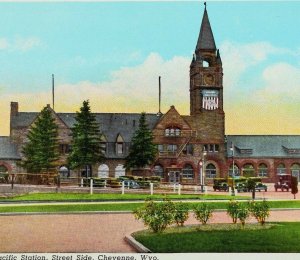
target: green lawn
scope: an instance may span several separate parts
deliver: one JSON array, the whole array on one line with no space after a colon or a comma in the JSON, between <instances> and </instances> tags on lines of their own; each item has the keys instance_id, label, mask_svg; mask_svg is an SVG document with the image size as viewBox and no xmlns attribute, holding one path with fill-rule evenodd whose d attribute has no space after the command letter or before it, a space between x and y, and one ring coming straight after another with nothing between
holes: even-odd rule
<instances>
[{"instance_id":1,"label":"green lawn","mask_svg":"<svg viewBox=\"0 0 300 260\"><path fill-rule=\"evenodd\" d=\"M0 213L25 213L36 212L53 213L76 212L82 212L86 211L90 212L109 211L131 211L141 206L143 203L118 203L114 204L83 204L51 205L38 205L28 206L24 205L20 206L0 206Z\"/></svg>"},{"instance_id":2,"label":"green lawn","mask_svg":"<svg viewBox=\"0 0 300 260\"><path fill-rule=\"evenodd\" d=\"M0 213L27 212L62 212L77 212L88 211L92 212L103 211L131 211L143 205L143 202L138 203L126 202L120 203L106 203L92 204L94 203L78 204L72 203L61 205L27 205L26 203L21 205L10 205L8 206L4 205L0 206ZM300 208L300 201L270 201L269 204L271 208ZM228 202L209 202L213 209L226 209ZM191 210L197 204L202 202L186 202Z\"/></svg>"},{"instance_id":3,"label":"green lawn","mask_svg":"<svg viewBox=\"0 0 300 260\"><path fill-rule=\"evenodd\" d=\"M244 230L240 229L240 224L228 224L224 224L222 230L222 224L211 224L209 230L199 230L195 227L171 228L160 234L155 234L148 231L140 231L135 233L134 237L145 246L155 253L183 253L188 252L192 253L199 252L213 252L217 253L230 252L258 252L269 253L300 252L300 245L299 241L300 233L300 222L282 222L269 224L265 228L260 228L258 224L247 224ZM213 225L219 229L214 231Z\"/></svg>"},{"instance_id":4,"label":"green lawn","mask_svg":"<svg viewBox=\"0 0 300 260\"><path fill-rule=\"evenodd\" d=\"M182 194L184 195L170 194L166 195L162 194L155 194L151 196L150 194L100 194L75 193L33 193L6 199L1 199L0 201L12 200L17 201L57 201L70 200L74 201L87 200L87 201L100 200L106 201L107 200L144 200L151 197L153 199L164 199L162 198L178 199L182 200L187 199L201 199L199 200L206 199L208 200L213 199L222 199L227 200L232 198L232 196L226 195L210 195L188 194L190 195ZM236 196L235 199L249 199L249 196Z\"/></svg>"}]
</instances>

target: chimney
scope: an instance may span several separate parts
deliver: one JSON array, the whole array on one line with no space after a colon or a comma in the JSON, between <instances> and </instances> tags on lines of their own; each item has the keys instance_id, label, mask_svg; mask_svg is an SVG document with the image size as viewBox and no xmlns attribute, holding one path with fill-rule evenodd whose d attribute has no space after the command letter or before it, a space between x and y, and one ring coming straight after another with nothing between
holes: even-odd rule
<instances>
[{"instance_id":1,"label":"chimney","mask_svg":"<svg viewBox=\"0 0 300 260\"><path fill-rule=\"evenodd\" d=\"M18 114L18 102L11 102L11 112L10 110L11 118L13 116L17 116Z\"/></svg>"}]
</instances>

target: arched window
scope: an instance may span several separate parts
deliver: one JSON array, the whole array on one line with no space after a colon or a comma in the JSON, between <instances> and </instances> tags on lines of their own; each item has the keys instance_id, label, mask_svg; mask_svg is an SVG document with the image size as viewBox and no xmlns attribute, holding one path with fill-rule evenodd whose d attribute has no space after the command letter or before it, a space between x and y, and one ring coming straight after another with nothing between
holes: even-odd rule
<instances>
[{"instance_id":1,"label":"arched window","mask_svg":"<svg viewBox=\"0 0 300 260\"><path fill-rule=\"evenodd\" d=\"M105 164L101 164L98 168L98 177L103 178L108 178L109 176L109 167Z\"/></svg>"},{"instance_id":2,"label":"arched window","mask_svg":"<svg viewBox=\"0 0 300 260\"><path fill-rule=\"evenodd\" d=\"M255 177L255 170L252 164L248 163L249 164L245 164L243 167L243 176L248 177Z\"/></svg>"},{"instance_id":3,"label":"arched window","mask_svg":"<svg viewBox=\"0 0 300 260\"><path fill-rule=\"evenodd\" d=\"M4 165L0 165L0 173L7 173L8 171L8 170Z\"/></svg>"},{"instance_id":4,"label":"arched window","mask_svg":"<svg viewBox=\"0 0 300 260\"><path fill-rule=\"evenodd\" d=\"M300 176L300 165L297 163L296 163L292 165L291 168L291 172L292 176L298 177L297 178L299 182Z\"/></svg>"},{"instance_id":5,"label":"arched window","mask_svg":"<svg viewBox=\"0 0 300 260\"><path fill-rule=\"evenodd\" d=\"M209 62L207 61L203 61L203 67L209 67Z\"/></svg>"},{"instance_id":6,"label":"arched window","mask_svg":"<svg viewBox=\"0 0 300 260\"><path fill-rule=\"evenodd\" d=\"M115 178L117 178L121 176L125 176L125 169L123 165L122 164L118 164L116 168L115 169Z\"/></svg>"},{"instance_id":7,"label":"arched window","mask_svg":"<svg viewBox=\"0 0 300 260\"><path fill-rule=\"evenodd\" d=\"M231 177L240 176L240 171L237 165L235 163L234 168L234 173L233 170L233 166L232 163L229 169L229 176Z\"/></svg>"},{"instance_id":8,"label":"arched window","mask_svg":"<svg viewBox=\"0 0 300 260\"><path fill-rule=\"evenodd\" d=\"M205 175L208 178L215 178L217 176L217 172L216 168L214 164L211 163L206 166Z\"/></svg>"},{"instance_id":9,"label":"arched window","mask_svg":"<svg viewBox=\"0 0 300 260\"><path fill-rule=\"evenodd\" d=\"M186 164L182 171L182 177L188 179L194 179L194 170L192 166L193 165L187 164Z\"/></svg>"},{"instance_id":10,"label":"arched window","mask_svg":"<svg viewBox=\"0 0 300 260\"><path fill-rule=\"evenodd\" d=\"M267 165L262 163L262 164L259 165L258 170L258 176L261 177L268 177L268 170Z\"/></svg>"},{"instance_id":11,"label":"arched window","mask_svg":"<svg viewBox=\"0 0 300 260\"><path fill-rule=\"evenodd\" d=\"M162 178L164 177L164 170L162 166L161 165L157 165L155 166L154 167L154 176L158 176Z\"/></svg>"},{"instance_id":12,"label":"arched window","mask_svg":"<svg viewBox=\"0 0 300 260\"><path fill-rule=\"evenodd\" d=\"M278 165L277 168L277 172L278 176L280 174L285 174L286 172L286 168L284 164L282 163Z\"/></svg>"}]
</instances>

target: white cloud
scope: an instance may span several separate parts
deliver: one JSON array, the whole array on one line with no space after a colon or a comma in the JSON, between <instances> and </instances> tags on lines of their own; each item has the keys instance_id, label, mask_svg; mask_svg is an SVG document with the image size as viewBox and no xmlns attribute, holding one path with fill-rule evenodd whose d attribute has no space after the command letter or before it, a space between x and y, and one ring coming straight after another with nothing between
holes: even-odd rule
<instances>
[{"instance_id":1,"label":"white cloud","mask_svg":"<svg viewBox=\"0 0 300 260\"><path fill-rule=\"evenodd\" d=\"M286 53L291 54L292 52L286 49L276 47L271 44L267 42L259 42L244 44L235 43L227 41L222 43L220 47L221 55L223 63L224 75L224 84L227 90L239 90L240 86L239 82L245 72L251 67L263 62L268 59L268 56L272 54L282 54Z\"/></svg>"},{"instance_id":2,"label":"white cloud","mask_svg":"<svg viewBox=\"0 0 300 260\"><path fill-rule=\"evenodd\" d=\"M14 41L12 48L16 50L23 51L27 51L35 47L36 47L40 46L41 42L39 38L35 37L29 37L25 38L23 37L17 36Z\"/></svg>"},{"instance_id":3,"label":"white cloud","mask_svg":"<svg viewBox=\"0 0 300 260\"><path fill-rule=\"evenodd\" d=\"M5 38L0 38L0 50L2 50L7 49L9 44L8 43L7 39Z\"/></svg>"},{"instance_id":4,"label":"white cloud","mask_svg":"<svg viewBox=\"0 0 300 260\"><path fill-rule=\"evenodd\" d=\"M15 36L15 37L11 39L5 38L0 38L0 50L17 51L25 52L41 45L41 40L37 37L27 37Z\"/></svg>"},{"instance_id":5,"label":"white cloud","mask_svg":"<svg viewBox=\"0 0 300 260\"><path fill-rule=\"evenodd\" d=\"M55 99L57 111L73 111L78 110L81 105L83 100L88 99L90 100L93 111L102 112L140 112L144 111L153 113L158 112L158 77L161 76L162 90L162 108L163 112L167 111L171 105L175 105L181 112L187 114L189 110L189 70L190 58L182 57L174 57L169 60L164 60L161 56L156 53L151 53L141 64L133 67L125 67L111 73L109 80L102 82L81 81L75 84L67 83L55 86ZM16 101L20 101L20 106L25 111L40 110L44 104L51 103L52 96L49 88L49 92L31 93L12 95L6 95L4 100ZM1 104L2 97L0 97Z\"/></svg>"}]
</instances>

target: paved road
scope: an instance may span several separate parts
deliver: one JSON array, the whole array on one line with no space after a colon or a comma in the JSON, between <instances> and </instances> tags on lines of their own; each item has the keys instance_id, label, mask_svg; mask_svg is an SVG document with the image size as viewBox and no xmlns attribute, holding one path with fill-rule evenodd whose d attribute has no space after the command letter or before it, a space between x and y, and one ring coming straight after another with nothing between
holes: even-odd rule
<instances>
[{"instance_id":1,"label":"paved road","mask_svg":"<svg viewBox=\"0 0 300 260\"><path fill-rule=\"evenodd\" d=\"M38 252L42 253L51 252L105 252L118 253L135 252L124 240L125 235L144 228L142 223L134 219L132 214L121 214L71 214L37 215L0 216L0 228L1 232L0 241L0 252L5 253L9 252L13 253L22 252ZM268 221L300 221L300 210L286 210L284 211L272 211ZM230 223L231 219L227 216L225 212L215 212L211 223ZM187 224L196 224L197 222L191 214ZM255 222L254 218L249 221Z\"/></svg>"}]
</instances>

